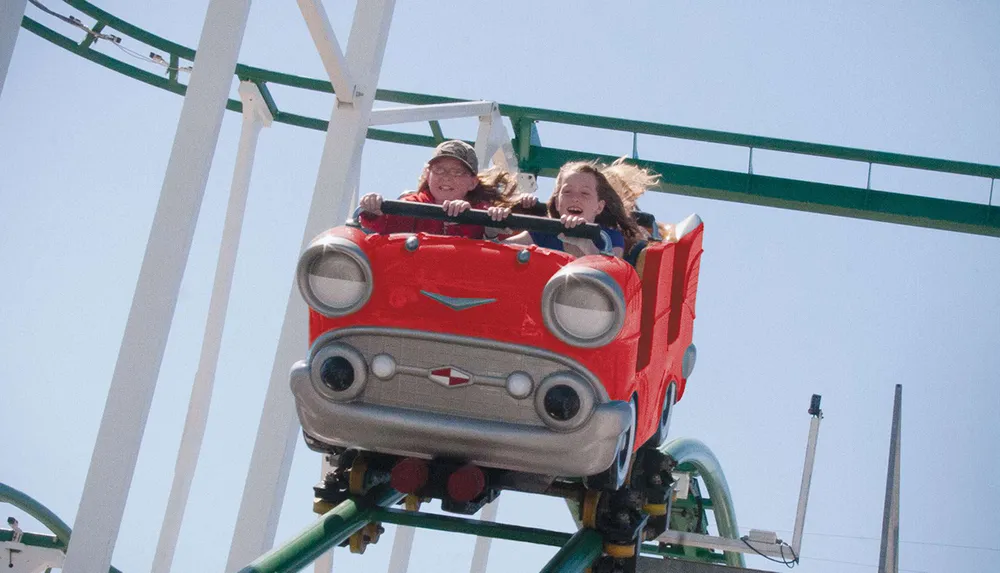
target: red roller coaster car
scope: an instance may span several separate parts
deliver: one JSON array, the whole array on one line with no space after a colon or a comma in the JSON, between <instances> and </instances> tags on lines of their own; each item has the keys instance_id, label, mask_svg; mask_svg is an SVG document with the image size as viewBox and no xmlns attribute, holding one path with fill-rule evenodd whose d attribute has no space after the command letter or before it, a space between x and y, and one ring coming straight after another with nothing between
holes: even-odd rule
<instances>
[{"instance_id":1,"label":"red roller coaster car","mask_svg":"<svg viewBox=\"0 0 1000 573\"><path fill-rule=\"evenodd\" d=\"M352 223L320 234L302 255L298 267L299 288L310 307L310 353L291 370L291 385L307 444L319 451L359 450L391 456L418 478L406 487L417 489L426 478L425 460L450 460L453 468L549 478L583 478L588 487L615 489L623 484L634 451L644 444L658 445L666 438L672 406L682 396L695 359L692 332L703 232L701 221L694 214L676 227L676 242L651 240L630 252L630 262L613 256L595 255L576 259L562 252L458 237L417 234L373 234ZM384 212L442 218L439 206L386 201ZM564 231L557 220L513 215L507 222L512 228ZM451 221L489 225L485 212L469 211ZM482 481L480 471L460 478ZM597 226L572 232L599 233Z\"/></svg>"}]
</instances>

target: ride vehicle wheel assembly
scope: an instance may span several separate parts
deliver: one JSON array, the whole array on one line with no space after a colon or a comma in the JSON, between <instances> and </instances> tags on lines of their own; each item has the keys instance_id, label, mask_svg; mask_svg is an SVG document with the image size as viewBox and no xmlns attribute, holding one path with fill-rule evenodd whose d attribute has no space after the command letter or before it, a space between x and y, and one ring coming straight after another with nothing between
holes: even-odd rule
<instances>
[{"instance_id":1,"label":"ride vehicle wheel assembly","mask_svg":"<svg viewBox=\"0 0 1000 573\"><path fill-rule=\"evenodd\" d=\"M349 537L348 543L350 548L350 552L356 554L363 554L369 544L377 543L381 535L385 530L381 523L377 522L373 522L366 525Z\"/></svg>"}]
</instances>

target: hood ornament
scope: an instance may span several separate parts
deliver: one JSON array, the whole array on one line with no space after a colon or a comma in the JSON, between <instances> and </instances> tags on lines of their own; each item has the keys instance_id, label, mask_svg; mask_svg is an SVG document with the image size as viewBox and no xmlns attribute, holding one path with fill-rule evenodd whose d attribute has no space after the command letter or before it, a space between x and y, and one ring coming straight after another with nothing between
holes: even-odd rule
<instances>
[{"instance_id":1,"label":"hood ornament","mask_svg":"<svg viewBox=\"0 0 1000 573\"><path fill-rule=\"evenodd\" d=\"M459 311L494 302L498 299L492 298L468 298L452 297L423 290L420 293L426 296L445 305L454 310Z\"/></svg>"}]
</instances>

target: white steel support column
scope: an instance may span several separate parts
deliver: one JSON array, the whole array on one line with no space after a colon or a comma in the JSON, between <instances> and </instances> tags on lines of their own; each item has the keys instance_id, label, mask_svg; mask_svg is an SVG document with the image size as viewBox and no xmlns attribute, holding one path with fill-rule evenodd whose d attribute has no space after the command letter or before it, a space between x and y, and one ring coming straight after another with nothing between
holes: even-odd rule
<instances>
[{"instance_id":1,"label":"white steel support column","mask_svg":"<svg viewBox=\"0 0 1000 573\"><path fill-rule=\"evenodd\" d=\"M250 7L250 0L210 0L198 47L196 60L182 108L174 141L110 388L67 554L64 571L68 573L106 573L110 565L156 383L214 152Z\"/></svg>"},{"instance_id":2,"label":"white steel support column","mask_svg":"<svg viewBox=\"0 0 1000 573\"><path fill-rule=\"evenodd\" d=\"M470 568L470 573L486 573L492 538L490 537L477 536ZM498 513L499 505L499 497L483 508L480 519L482 521L491 522L495 522Z\"/></svg>"},{"instance_id":3,"label":"white steel support column","mask_svg":"<svg viewBox=\"0 0 1000 573\"><path fill-rule=\"evenodd\" d=\"M899 543L899 517L901 433L901 402L902 386L898 384L895 387L893 413L891 427L890 444L881 542L878 569L878 573L897 573L899 557L898 553Z\"/></svg>"},{"instance_id":4,"label":"white steel support column","mask_svg":"<svg viewBox=\"0 0 1000 573\"><path fill-rule=\"evenodd\" d=\"M234 572L272 546L299 426L288 384L288 370L295 361L304 357L307 350L307 309L293 283L291 288L284 321L241 504L226 571ZM321 231L347 218L354 194L348 189L357 183L361 158L394 6L394 0L371 0L358 2L346 52L348 69L356 84L351 104L337 98L331 117L303 239L303 246ZM314 37L319 49L321 41Z\"/></svg>"},{"instance_id":5,"label":"white steel support column","mask_svg":"<svg viewBox=\"0 0 1000 573\"><path fill-rule=\"evenodd\" d=\"M260 131L262 127L271 125L273 118L257 86L251 82L244 81L240 83L239 92L243 106L243 122L215 277L215 281L209 308L199 365L196 372L181 442L175 466L175 473L152 568L152 573L166 573L170 570L208 420L214 382L233 278L251 175Z\"/></svg>"},{"instance_id":6,"label":"white steel support column","mask_svg":"<svg viewBox=\"0 0 1000 573\"><path fill-rule=\"evenodd\" d=\"M389 573L407 573L409 563L411 555L416 530L414 527L398 525L396 530L387 571Z\"/></svg>"},{"instance_id":7,"label":"white steel support column","mask_svg":"<svg viewBox=\"0 0 1000 573\"><path fill-rule=\"evenodd\" d=\"M27 0L3 0L0 4L0 96L2 93L4 84L23 16L25 11Z\"/></svg>"}]
</instances>

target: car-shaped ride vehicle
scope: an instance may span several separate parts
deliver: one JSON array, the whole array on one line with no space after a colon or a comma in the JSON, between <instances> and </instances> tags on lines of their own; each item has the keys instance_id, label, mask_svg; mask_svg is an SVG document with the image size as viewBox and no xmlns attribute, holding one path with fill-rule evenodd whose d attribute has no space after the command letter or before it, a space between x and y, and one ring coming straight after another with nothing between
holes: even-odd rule
<instances>
[{"instance_id":1,"label":"car-shaped ride vehicle","mask_svg":"<svg viewBox=\"0 0 1000 573\"><path fill-rule=\"evenodd\" d=\"M419 469L423 460L449 460L453 467L532 476L544 480L583 478L589 488L618 489L625 479L634 451L644 444L658 446L667 436L673 403L681 398L695 360L692 331L703 234L702 222L694 214L676 226L676 240L641 242L630 254L631 263L611 255L573 256L546 248L423 233L375 234L352 222L319 235L302 254L297 269L298 286L309 306L310 348L307 359L294 364L290 384L307 444L318 451L358 450L393 456L399 468ZM566 231L558 220L512 215L505 226L572 233L600 233L597 226ZM445 218L439 206L386 201L383 212ZM490 225L485 211L468 211L451 221Z\"/></svg>"}]
</instances>

